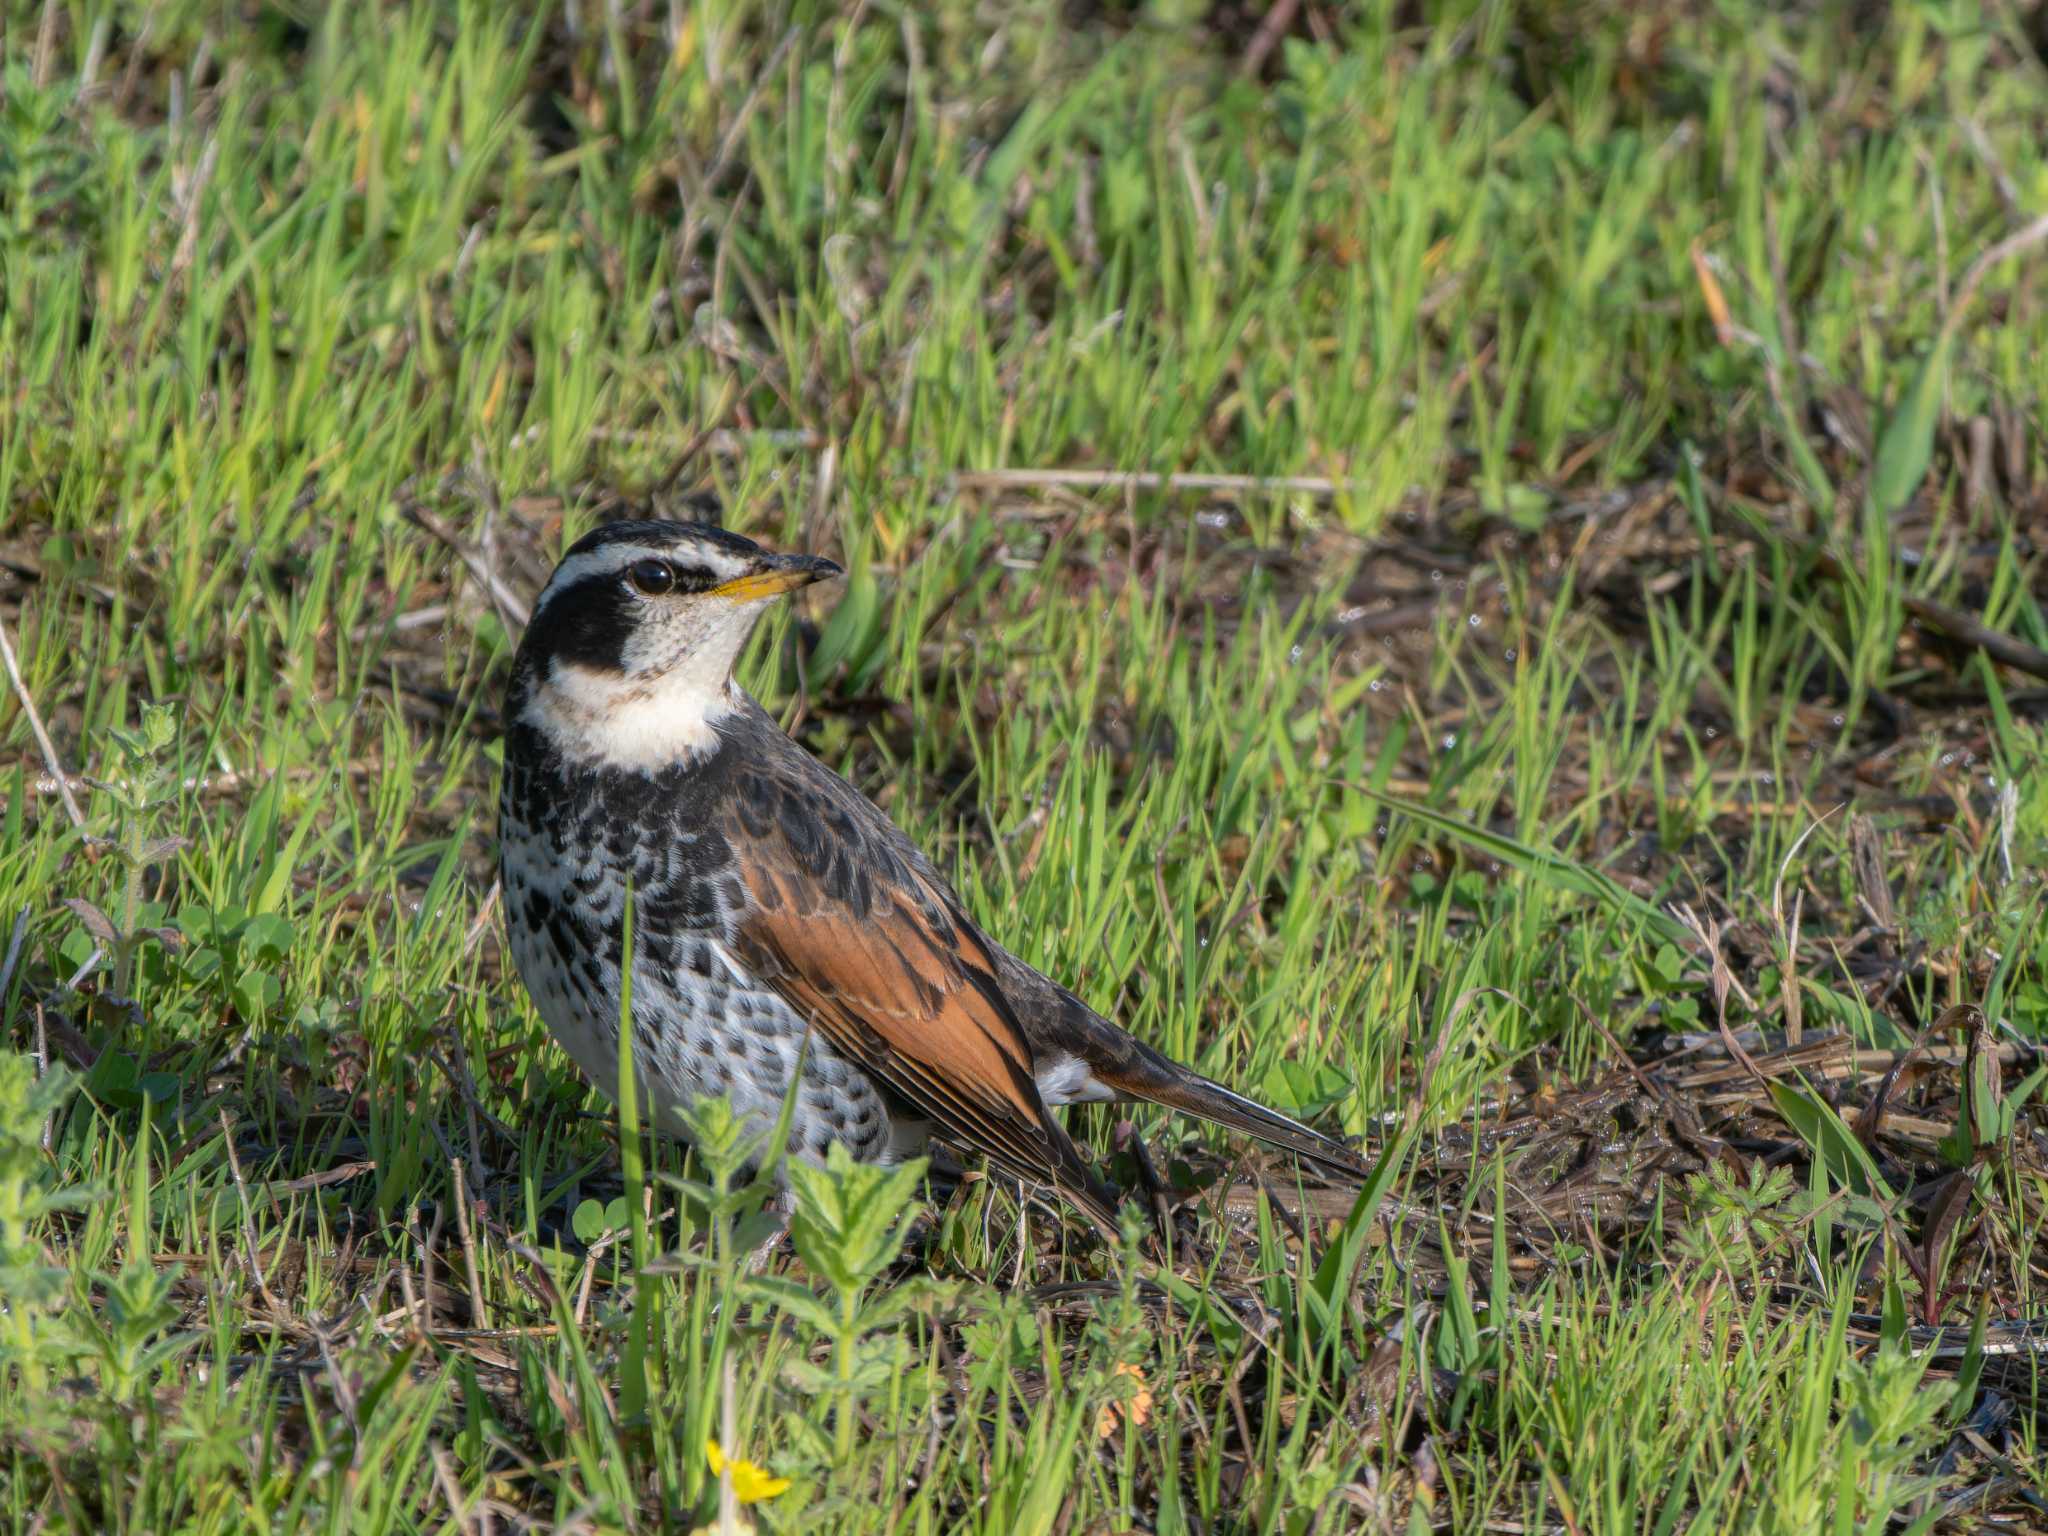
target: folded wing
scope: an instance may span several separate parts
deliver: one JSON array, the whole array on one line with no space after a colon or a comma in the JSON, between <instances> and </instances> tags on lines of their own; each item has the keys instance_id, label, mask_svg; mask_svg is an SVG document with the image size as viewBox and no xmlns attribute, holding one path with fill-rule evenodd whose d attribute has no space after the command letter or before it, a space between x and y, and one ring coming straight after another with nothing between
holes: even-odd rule
<instances>
[{"instance_id":1,"label":"folded wing","mask_svg":"<svg viewBox=\"0 0 2048 1536\"><path fill-rule=\"evenodd\" d=\"M1099 1225L1114 1233L1116 1218L1060 1126L1050 1118L1033 1078L1030 1047L1002 990L991 950L951 896L886 819L840 778L803 754L743 754L727 807L726 833L747 898L731 944L755 980L772 987L834 1045L932 1122L941 1137L1021 1180L1052 1183Z\"/></svg>"}]
</instances>

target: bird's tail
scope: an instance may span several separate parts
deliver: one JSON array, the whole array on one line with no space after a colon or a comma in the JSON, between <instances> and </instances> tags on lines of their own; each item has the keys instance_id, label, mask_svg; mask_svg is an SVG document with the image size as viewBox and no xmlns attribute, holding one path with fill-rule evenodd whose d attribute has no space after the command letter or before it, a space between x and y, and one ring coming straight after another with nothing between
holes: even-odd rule
<instances>
[{"instance_id":1,"label":"bird's tail","mask_svg":"<svg viewBox=\"0 0 2048 1536\"><path fill-rule=\"evenodd\" d=\"M1121 1097L1158 1104L1251 1136L1291 1152L1328 1174L1362 1183L1372 1172L1371 1166L1345 1145L1176 1063L1139 1043L1138 1049L1111 1063L1091 1063L1094 1077Z\"/></svg>"},{"instance_id":2,"label":"bird's tail","mask_svg":"<svg viewBox=\"0 0 2048 1536\"><path fill-rule=\"evenodd\" d=\"M1098 1015L1076 996L992 941L991 945L1004 991L1042 1071L1050 1062L1080 1069L1080 1083L1054 1103L1091 1101L1111 1097L1149 1102L1199 1117L1295 1153L1322 1172L1345 1181L1364 1183L1373 1169L1348 1147L1178 1064Z\"/></svg>"}]
</instances>

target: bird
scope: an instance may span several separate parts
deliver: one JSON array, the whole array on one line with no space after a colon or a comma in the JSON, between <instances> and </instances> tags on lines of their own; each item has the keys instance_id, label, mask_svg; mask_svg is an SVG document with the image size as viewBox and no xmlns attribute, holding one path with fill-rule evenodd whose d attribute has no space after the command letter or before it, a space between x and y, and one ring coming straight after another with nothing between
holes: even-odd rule
<instances>
[{"instance_id":1,"label":"bird","mask_svg":"<svg viewBox=\"0 0 2048 1536\"><path fill-rule=\"evenodd\" d=\"M1098 1180L1053 1112L1068 1104L1138 1100L1193 1115L1291 1151L1323 1173L1362 1183L1371 1170L1350 1148L1177 1063L1112 1022L989 936L931 862L871 799L793 740L733 678L735 662L769 604L843 570L820 555L777 553L711 522L623 519L598 525L567 549L534 604L507 681L499 834L501 887L510 954L540 1017L585 1074L616 1098L626 915L632 913L630 1020L636 1089L662 1131L684 1135L693 1106L720 1094L757 1134L785 1123L789 1157L822 1164L837 1144L857 1162L893 1164L921 1155L934 1137L1023 1184L1055 1190L1098 1228L1114 1235L1117 1194Z\"/></svg>"}]
</instances>

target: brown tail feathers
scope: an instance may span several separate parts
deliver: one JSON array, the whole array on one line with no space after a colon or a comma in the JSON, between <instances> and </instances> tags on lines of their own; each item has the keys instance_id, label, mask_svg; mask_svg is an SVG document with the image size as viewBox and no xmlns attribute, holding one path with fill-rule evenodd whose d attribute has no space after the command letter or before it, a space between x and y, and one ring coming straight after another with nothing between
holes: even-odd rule
<instances>
[{"instance_id":1,"label":"brown tail feathers","mask_svg":"<svg viewBox=\"0 0 2048 1536\"><path fill-rule=\"evenodd\" d=\"M991 944L1003 990L1040 1065L1068 1060L1082 1064L1093 1081L1119 1098L1141 1100L1199 1117L1295 1153L1325 1174L1362 1183L1372 1168L1344 1145L1174 1062L1094 1012L1076 996L997 945Z\"/></svg>"},{"instance_id":2,"label":"brown tail feathers","mask_svg":"<svg viewBox=\"0 0 2048 1536\"><path fill-rule=\"evenodd\" d=\"M1342 1144L1186 1068L1139 1044L1135 1062L1129 1058L1094 1066L1095 1077L1123 1097L1145 1101L1197 1117L1256 1138L1293 1153L1325 1173L1361 1183L1371 1175L1371 1166Z\"/></svg>"}]
</instances>

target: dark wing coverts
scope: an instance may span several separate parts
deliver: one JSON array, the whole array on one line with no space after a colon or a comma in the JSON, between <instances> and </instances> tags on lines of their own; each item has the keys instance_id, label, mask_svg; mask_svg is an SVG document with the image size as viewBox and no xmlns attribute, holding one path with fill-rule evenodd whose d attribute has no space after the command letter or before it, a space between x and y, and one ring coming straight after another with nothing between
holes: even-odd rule
<instances>
[{"instance_id":1,"label":"dark wing coverts","mask_svg":"<svg viewBox=\"0 0 2048 1536\"><path fill-rule=\"evenodd\" d=\"M742 964L848 1055L933 1122L941 1136L1013 1176L1036 1182L1052 1180L1113 1232L1115 1219L1064 1132L1048 1115L1033 1079L1031 1051L998 981L996 959L956 900L895 826L846 782L806 754L785 751L736 752L731 789L719 811L749 902L732 941ZM779 729L750 709L739 730Z\"/></svg>"}]
</instances>

